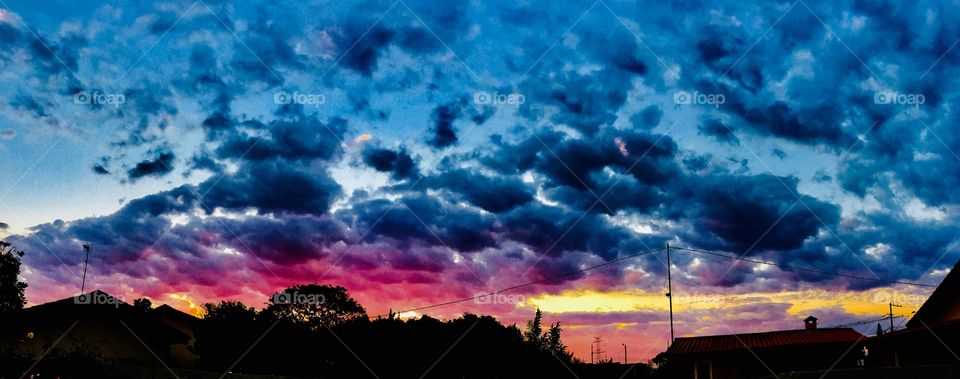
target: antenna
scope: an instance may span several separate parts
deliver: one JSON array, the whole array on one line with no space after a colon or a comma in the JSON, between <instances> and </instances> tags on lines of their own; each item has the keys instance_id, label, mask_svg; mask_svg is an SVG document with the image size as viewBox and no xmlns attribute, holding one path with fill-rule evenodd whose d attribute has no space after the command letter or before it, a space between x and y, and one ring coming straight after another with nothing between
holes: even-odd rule
<instances>
[{"instance_id":1,"label":"antenna","mask_svg":"<svg viewBox=\"0 0 960 379\"><path fill-rule=\"evenodd\" d=\"M592 345L596 346L594 352L597 358L597 363L603 363L604 355L607 351L602 350L601 346L602 342L602 337L598 336L596 336Z\"/></svg>"},{"instance_id":2,"label":"antenna","mask_svg":"<svg viewBox=\"0 0 960 379\"><path fill-rule=\"evenodd\" d=\"M82 279L81 292L81 296L84 292L85 288L85 280L87 269L88 262L89 258L89 254L91 249L91 244L83 244L83 249L85 253L85 258L83 275Z\"/></svg>"},{"instance_id":3,"label":"antenna","mask_svg":"<svg viewBox=\"0 0 960 379\"><path fill-rule=\"evenodd\" d=\"M672 291L671 262L670 255L670 248L669 243L666 243L667 266L668 272L668 292L665 294L669 301L669 307L670 329L670 345L672 345L674 338L674 327L673 314Z\"/></svg>"}]
</instances>

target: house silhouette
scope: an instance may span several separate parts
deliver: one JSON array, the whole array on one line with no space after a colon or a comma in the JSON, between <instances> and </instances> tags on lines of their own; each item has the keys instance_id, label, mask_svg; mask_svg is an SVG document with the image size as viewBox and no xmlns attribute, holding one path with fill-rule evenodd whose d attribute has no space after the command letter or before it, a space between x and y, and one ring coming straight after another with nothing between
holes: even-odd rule
<instances>
[{"instance_id":1,"label":"house silhouette","mask_svg":"<svg viewBox=\"0 0 960 379\"><path fill-rule=\"evenodd\" d=\"M192 339L192 327L199 319L168 306L146 310L138 309L102 291L96 290L88 293L30 307L4 318L0 339L0 351L13 356L39 360L42 356L67 356L72 355L96 357L106 362L149 366L168 365L175 367L190 367L195 364L195 358L189 349ZM57 373L41 373L45 377Z\"/></svg>"}]
</instances>

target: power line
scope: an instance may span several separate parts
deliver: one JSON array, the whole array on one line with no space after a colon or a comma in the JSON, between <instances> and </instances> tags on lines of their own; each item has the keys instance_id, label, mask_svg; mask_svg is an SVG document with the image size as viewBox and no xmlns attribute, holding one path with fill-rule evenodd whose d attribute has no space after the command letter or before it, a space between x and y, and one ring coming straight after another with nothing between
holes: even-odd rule
<instances>
[{"instance_id":1,"label":"power line","mask_svg":"<svg viewBox=\"0 0 960 379\"><path fill-rule=\"evenodd\" d=\"M803 271L835 276L861 280L916 286L925 287L936 288L937 285L891 280L880 279L839 273L820 270L807 268L803 268L781 264L733 256L718 253L709 251L682 247L674 247L674 249L690 251L691 252L710 255L737 260L753 263L773 266L795 270L799 271Z\"/></svg>"},{"instance_id":2,"label":"power line","mask_svg":"<svg viewBox=\"0 0 960 379\"><path fill-rule=\"evenodd\" d=\"M889 319L891 317L885 315L879 318L866 320L858 321L835 325L833 328L841 328L857 326L864 325L881 322ZM901 318L906 316L898 315L894 315L895 318Z\"/></svg>"},{"instance_id":3,"label":"power line","mask_svg":"<svg viewBox=\"0 0 960 379\"><path fill-rule=\"evenodd\" d=\"M530 282L523 283L484 294L471 297L458 299L450 301L424 306L398 311L397 313L404 313L445 306L475 300L484 297L494 295L529 286L559 279L567 277L613 264L626 260L662 251L667 248L664 247L618 258L610 261L584 268L564 274Z\"/></svg>"}]
</instances>

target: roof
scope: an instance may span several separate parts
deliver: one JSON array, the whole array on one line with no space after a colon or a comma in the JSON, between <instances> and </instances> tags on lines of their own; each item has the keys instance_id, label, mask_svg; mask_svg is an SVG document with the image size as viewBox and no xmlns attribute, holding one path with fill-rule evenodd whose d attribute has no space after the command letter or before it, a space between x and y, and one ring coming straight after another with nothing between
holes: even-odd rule
<instances>
[{"instance_id":1,"label":"roof","mask_svg":"<svg viewBox=\"0 0 960 379\"><path fill-rule=\"evenodd\" d=\"M867 338L851 328L823 328L810 330L805 329L726 335L676 338L671 346L667 349L667 354L688 354L726 352L740 350L745 348L754 349L759 349L789 346L840 343L854 343Z\"/></svg>"},{"instance_id":2,"label":"roof","mask_svg":"<svg viewBox=\"0 0 960 379\"><path fill-rule=\"evenodd\" d=\"M960 278L960 262L958 262L950 271L930 296L912 318L906 324L907 328L922 327L921 321L925 324L935 324L960 318Z\"/></svg>"},{"instance_id":3,"label":"roof","mask_svg":"<svg viewBox=\"0 0 960 379\"><path fill-rule=\"evenodd\" d=\"M195 323L200 319L190 314L176 309L166 304L160 306L153 309L153 312L159 316L165 319L170 319L178 322L189 323Z\"/></svg>"},{"instance_id":4,"label":"roof","mask_svg":"<svg viewBox=\"0 0 960 379\"><path fill-rule=\"evenodd\" d=\"M134 307L107 293L99 290L30 307L9 316L10 322L18 327L9 329L23 329L54 328L82 321L95 321L109 323L119 334L127 334L131 328L141 337L149 342L180 343L187 340L187 336L161 320L157 314L144 313L137 311ZM128 324L125 327L121 322ZM20 331L11 331L15 334Z\"/></svg>"},{"instance_id":5,"label":"roof","mask_svg":"<svg viewBox=\"0 0 960 379\"><path fill-rule=\"evenodd\" d=\"M884 334L870 337L870 341L879 342L895 341L900 338L918 335L928 335L940 338L941 333L955 333L960 330L960 320L951 320L932 324L920 324L920 327L908 328L897 330L893 332L885 332Z\"/></svg>"}]
</instances>

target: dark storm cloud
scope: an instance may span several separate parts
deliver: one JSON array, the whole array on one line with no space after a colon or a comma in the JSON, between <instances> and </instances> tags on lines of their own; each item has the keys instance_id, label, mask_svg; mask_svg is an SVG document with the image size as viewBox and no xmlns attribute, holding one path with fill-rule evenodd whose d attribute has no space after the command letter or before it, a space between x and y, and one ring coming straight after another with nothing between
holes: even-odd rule
<instances>
[{"instance_id":1,"label":"dark storm cloud","mask_svg":"<svg viewBox=\"0 0 960 379\"><path fill-rule=\"evenodd\" d=\"M323 121L294 109L278 113L282 118L269 124L258 121L239 122L234 120L227 123L238 125L250 130L251 134L236 130L231 130L231 134L223 140L222 144L216 150L217 156L222 159L266 160L277 158L294 161L305 161L317 159L326 160L332 159L341 151L340 142L346 127L346 121L338 118L327 121ZM268 138L253 133L268 133Z\"/></svg>"},{"instance_id":2,"label":"dark storm cloud","mask_svg":"<svg viewBox=\"0 0 960 379\"><path fill-rule=\"evenodd\" d=\"M636 238L633 233L623 228L614 226L608 222L601 216L593 213L585 215L559 207L535 204L518 208L504 215L502 219L508 238L523 243L534 249L537 254L558 257L570 251L590 252L606 259L612 259L622 252L620 248Z\"/></svg>"},{"instance_id":3,"label":"dark storm cloud","mask_svg":"<svg viewBox=\"0 0 960 379\"><path fill-rule=\"evenodd\" d=\"M268 213L325 214L329 209L331 203L341 192L340 185L325 175L305 172L290 164L279 160L247 162L239 171L220 180L210 180L198 186L197 191L204 195L203 205L208 213L217 208L240 210L252 207L262 214Z\"/></svg>"},{"instance_id":4,"label":"dark storm cloud","mask_svg":"<svg viewBox=\"0 0 960 379\"><path fill-rule=\"evenodd\" d=\"M175 154L167 148L162 148L155 151L153 158L139 162L127 171L127 176L132 182L148 176L152 176L161 177L171 172L174 167ZM102 166L95 166L93 170L98 171L97 168Z\"/></svg>"},{"instance_id":5,"label":"dark storm cloud","mask_svg":"<svg viewBox=\"0 0 960 379\"><path fill-rule=\"evenodd\" d=\"M796 5L773 27L792 2L767 3L748 9L733 3L676 3L659 10L642 4L610 3L615 16L598 5L567 33L580 14L563 7L506 6L477 17L472 11L488 9L482 3L409 3L417 17L399 6L383 16L390 1L332 7L338 18L310 10L265 8L246 14L220 3L212 6L227 28L207 12L184 20L167 38L193 41L186 47L169 46L172 66L132 72L137 77L122 85L129 104L121 109L94 109L123 121L126 129L109 147L114 158L90 165L96 174L118 173L129 180L168 174L177 157L189 157L186 170L207 169L211 178L135 199L111 215L38 225L30 235L15 238L35 250L78 251L79 240L93 242L102 252L102 262L131 262L168 231L177 238L164 239L153 249L195 263L224 247L283 264L321 260L339 245L357 243L363 255L345 257L346 266L371 271L383 265L411 271L442 272L454 261L446 248L478 255L493 251L488 263L521 261L523 247L545 258L532 269L533 277L547 277L576 269L589 259L608 260L677 238L695 246L753 254L780 263L863 274L865 265L886 278L919 277L950 244L951 213L934 222L907 215L897 203L917 197L928 206L949 209L960 202L960 163L952 152L960 149L955 112L949 112L960 54L944 54L960 36L955 6L855 2L852 7L810 1L831 32L804 6ZM761 172L744 158L659 133L678 113L655 100L678 90L725 95L725 104L691 114L689 130L731 145L760 141L757 151L770 152L786 164L795 164L793 146L827 155L850 150L834 172L817 176L825 187L834 179L850 194L879 201L885 210L841 213L839 206L801 190L798 179ZM0 63L29 59L29 77L44 79L55 94L68 96L85 87L64 68L81 71L115 55L90 50L91 42L69 33L38 39L6 22L0 22ZM402 124L398 116L411 87L424 99L416 128L396 133L413 137L398 148L366 147L353 157L341 145L345 136L360 128ZM317 110L248 102L284 83L286 77L342 93L350 109ZM3 98L24 117L56 125L62 115L50 93L20 92ZM522 93L527 101L515 109L470 104L475 87L460 61L483 78L495 77L497 93ZM391 176L391 186L352 192L332 178L333 167L362 164ZM157 150L138 163L117 158L137 146L163 146L178 127L203 132L202 145L194 151ZM920 117L874 101L874 90L886 88L927 95ZM148 33L165 33L176 21L176 14L163 13L145 27ZM471 145L469 123L490 127L490 145ZM748 284L757 277L738 270L717 285ZM61 265L49 255L31 254L30 264L45 268ZM776 275L818 282L837 280L824 276L790 272ZM398 190L395 181L422 179L422 189ZM213 263L195 270L211 274L195 280L215 280ZM145 276L163 266L146 265L134 273ZM384 280L406 280L412 277L379 273ZM791 156L771 147L790 142ZM639 233L628 223L650 228L650 236ZM884 189L905 187L898 197ZM506 40L496 30L510 30Z\"/></svg>"},{"instance_id":6,"label":"dark storm cloud","mask_svg":"<svg viewBox=\"0 0 960 379\"><path fill-rule=\"evenodd\" d=\"M793 178L779 178L768 174L745 177L719 176L705 178L702 182L694 184L699 207L691 216L698 226L723 241L724 247L739 251L745 251L752 248L758 250L790 250L800 248L806 239L816 235L821 226L831 227L839 222L839 208L806 195L798 195L796 191L797 180Z\"/></svg>"},{"instance_id":7,"label":"dark storm cloud","mask_svg":"<svg viewBox=\"0 0 960 379\"><path fill-rule=\"evenodd\" d=\"M493 237L495 218L466 208L446 205L436 199L422 194L412 193L394 201L379 199L366 200L355 205L350 212L344 212L340 217L359 223L362 230L371 230L367 234L366 241L373 242L384 237L390 239L401 248L415 244L429 246L446 246L459 251L475 251L488 247L497 246Z\"/></svg>"},{"instance_id":8,"label":"dark storm cloud","mask_svg":"<svg viewBox=\"0 0 960 379\"><path fill-rule=\"evenodd\" d=\"M740 143L739 139L734 134L734 133L730 127L719 120L711 118L703 121L698 127L699 133L716 138L718 141L734 145L739 145Z\"/></svg>"},{"instance_id":9,"label":"dark storm cloud","mask_svg":"<svg viewBox=\"0 0 960 379\"><path fill-rule=\"evenodd\" d=\"M402 148L398 151L387 149L373 147L363 150L363 159L364 163L378 171L390 173L392 178L399 180L415 178L419 176L416 162L414 160L406 150Z\"/></svg>"},{"instance_id":10,"label":"dark storm cloud","mask_svg":"<svg viewBox=\"0 0 960 379\"><path fill-rule=\"evenodd\" d=\"M459 107L454 104L447 104L436 107L433 111L431 118L433 125L431 132L432 134L428 140L428 144L436 148L445 148L457 143L458 139L453 123L457 120L459 113Z\"/></svg>"},{"instance_id":11,"label":"dark storm cloud","mask_svg":"<svg viewBox=\"0 0 960 379\"><path fill-rule=\"evenodd\" d=\"M479 207L489 212L500 213L527 203L533 200L533 194L530 187L517 178L505 177L494 177L471 171L461 169L452 170L426 180L428 186L439 189L446 189L459 196L471 204Z\"/></svg>"},{"instance_id":12,"label":"dark storm cloud","mask_svg":"<svg viewBox=\"0 0 960 379\"><path fill-rule=\"evenodd\" d=\"M634 127L642 129L651 129L657 126L660 122L663 116L663 111L659 106L651 105L645 108L640 112L630 117L630 121Z\"/></svg>"}]
</instances>

